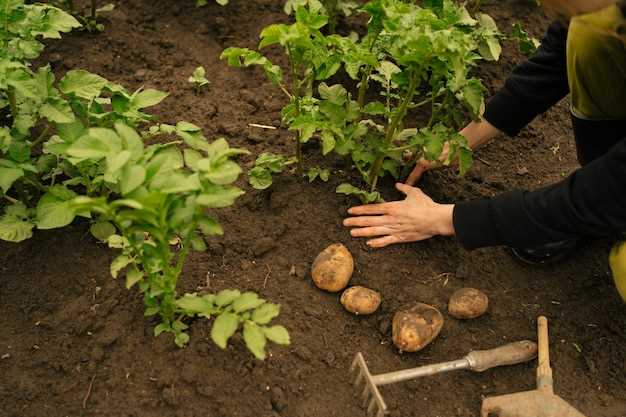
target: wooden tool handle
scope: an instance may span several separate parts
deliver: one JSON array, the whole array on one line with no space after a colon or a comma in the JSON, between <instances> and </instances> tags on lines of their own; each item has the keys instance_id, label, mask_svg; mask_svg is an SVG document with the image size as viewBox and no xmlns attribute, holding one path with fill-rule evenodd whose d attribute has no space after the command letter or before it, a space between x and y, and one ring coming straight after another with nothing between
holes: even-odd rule
<instances>
[{"instance_id":1,"label":"wooden tool handle","mask_svg":"<svg viewBox=\"0 0 626 417\"><path fill-rule=\"evenodd\" d=\"M551 393L553 392L553 385L552 372L550 364L549 349L548 321L545 316L540 316L537 321L538 331L538 345L539 351L538 356L537 379L537 386L539 390L545 391Z\"/></svg>"},{"instance_id":2,"label":"wooden tool handle","mask_svg":"<svg viewBox=\"0 0 626 417\"><path fill-rule=\"evenodd\" d=\"M510 365L522 363L532 360L537 356L537 343L525 340L508 344L494 349L474 351L470 352L466 357L469 363L469 369L479 372L496 367L506 365Z\"/></svg>"}]
</instances>

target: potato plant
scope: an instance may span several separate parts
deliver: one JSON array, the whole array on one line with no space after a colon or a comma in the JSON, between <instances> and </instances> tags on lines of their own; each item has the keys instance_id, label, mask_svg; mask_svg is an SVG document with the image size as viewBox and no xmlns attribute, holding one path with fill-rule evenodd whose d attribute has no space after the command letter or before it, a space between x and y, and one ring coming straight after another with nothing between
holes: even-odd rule
<instances>
[{"instance_id":1,"label":"potato plant","mask_svg":"<svg viewBox=\"0 0 626 417\"><path fill-rule=\"evenodd\" d=\"M265 301L255 293L226 290L216 294L177 294L177 283L189 251L205 249L204 236L223 234L220 224L206 211L232 205L242 191L231 185L243 171L231 158L248 151L230 148L224 138L209 143L198 126L182 121L175 125L159 124L145 109L160 103L168 94L148 88L132 92L95 74L82 70L71 70L57 82L48 65L32 71L29 61L37 57L43 48L39 38L55 38L81 24L69 14L51 6L31 5L15 0L0 9L0 109L6 115L0 123L0 189L4 204L0 205L0 239L16 243L31 238L34 228L49 229L67 226L78 216L92 219L91 234L122 252L110 265L113 277L125 273L127 287L137 286L144 295L147 316L158 315L161 320L154 333L171 332L178 346L186 345L189 321L197 317L215 318L210 336L219 347L225 348L230 337L241 327L246 345L257 358L264 359L267 341L288 345L290 336L282 326L271 326L270 322L279 314L279 306ZM144 139L157 139L158 143L146 145ZM135 129L147 126L142 137Z\"/></svg>"},{"instance_id":2,"label":"potato plant","mask_svg":"<svg viewBox=\"0 0 626 417\"><path fill-rule=\"evenodd\" d=\"M343 38L341 43L343 63L348 76L360 82L355 101L344 85L319 83L317 98L311 98L311 106L307 107L293 124L311 132L316 132L328 144L323 153L333 150L342 156L348 154L370 188L365 193L356 187L341 185L337 192L358 195L365 203L380 199L376 191L377 180L386 174L399 177L407 152L413 159L423 157L436 161L447 147L448 151L445 164L458 160L461 174L471 165L471 153L464 138L456 133L466 111L473 118L480 117L484 107L482 83L469 75L471 67L480 59L497 60L500 53L497 28L490 16L482 15L472 18L464 7L448 1L427 8L395 0L371 1L363 7L370 17L367 35L357 41L349 37ZM407 128L409 111L423 106L429 113L428 120L419 128ZM369 90L373 87L379 94L380 99L367 100Z\"/></svg>"},{"instance_id":3,"label":"potato plant","mask_svg":"<svg viewBox=\"0 0 626 417\"><path fill-rule=\"evenodd\" d=\"M323 5L325 14L327 15L329 20L328 25L328 30L331 34L335 33L338 20L340 15L347 16L351 16L359 7L359 3L351 0L320 0L321 4ZM285 14L291 15L300 6L310 6L319 0L286 0L284 7Z\"/></svg>"},{"instance_id":4,"label":"potato plant","mask_svg":"<svg viewBox=\"0 0 626 417\"><path fill-rule=\"evenodd\" d=\"M411 164L421 156L434 161L445 155L444 163L458 162L462 174L471 165L471 152L463 136L456 133L466 114L475 119L479 118L484 108L483 87L480 81L469 74L472 68L480 59L497 60L501 51L498 28L492 18L484 14L472 17L464 6L460 6L451 1L428 1L422 6L399 0L371 0L359 9L369 15L367 33L360 38L353 34L349 36L325 35L320 31L328 22L327 9L317 0L289 2L289 7L295 7L295 23L291 25L271 25L262 31L260 48L279 42L286 50L292 69L291 81L296 85L290 91L282 82L282 72L259 52L229 47L222 55L233 66L260 65L272 81L280 86L291 100L282 110L284 124L297 132L296 159L302 163L300 144L318 138L324 155L334 152L349 159L361 174L369 190L343 183L336 191L357 196L367 203L381 199L376 189L379 178L387 174L397 177L401 174L408 155ZM341 68L357 83L357 90L352 92L349 85L333 84L325 82ZM409 117L411 111L421 107L428 115L428 120L416 127ZM301 53L295 53L300 45L308 47ZM308 36L300 36L303 30Z\"/></svg>"},{"instance_id":5,"label":"potato plant","mask_svg":"<svg viewBox=\"0 0 626 417\"><path fill-rule=\"evenodd\" d=\"M295 12L295 22L291 24L273 24L262 30L259 50L274 45L280 45L289 59L289 66L285 70L289 83L285 82L282 69L259 52L245 48L231 47L222 52L221 58L226 59L229 65L236 67L261 66L270 81L277 85L288 98L290 103L282 110L283 122L291 129L296 131L295 144L295 157L298 164L298 171L302 173L302 144L311 139L313 132L297 127L293 123L309 103L315 82L325 80L336 74L342 64L336 42L336 36L326 36L319 30L328 23L328 16L324 14L324 8L318 0L310 1L310 7L298 6Z\"/></svg>"},{"instance_id":6,"label":"potato plant","mask_svg":"<svg viewBox=\"0 0 626 417\"><path fill-rule=\"evenodd\" d=\"M241 325L245 343L257 358L264 359L267 340L283 344L289 343L288 333L280 326L268 326L269 322L279 314L279 306L260 299L256 293L227 290L217 294L188 294L178 297L177 283L189 252L207 250L203 237L224 234L221 225L205 211L229 206L244 192L231 185L241 173L241 168L229 158L248 151L229 147L223 138L210 143L199 142L181 152L176 143L144 146L140 136L131 128L122 122L117 122L114 129L91 128L67 150L70 155L95 164L102 163L104 171L110 173L109 182L119 190L119 195L104 197L75 197L67 208L79 212L89 212L99 216L101 238L122 252L111 264L111 275L116 278L124 270L127 289L137 285L144 296L147 316L158 315L161 322L155 329L155 336L165 332L174 333L176 345L183 346L190 340L186 330L190 319L194 317L216 318L210 335L218 346L225 348L229 339ZM121 160L112 155L125 155Z\"/></svg>"}]
</instances>

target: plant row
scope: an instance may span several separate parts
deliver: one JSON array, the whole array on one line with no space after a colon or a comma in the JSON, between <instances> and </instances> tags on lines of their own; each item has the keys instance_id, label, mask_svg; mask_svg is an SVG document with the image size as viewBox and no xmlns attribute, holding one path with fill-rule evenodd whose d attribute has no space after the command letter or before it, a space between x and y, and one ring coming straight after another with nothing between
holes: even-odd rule
<instances>
[{"instance_id":1,"label":"plant row","mask_svg":"<svg viewBox=\"0 0 626 417\"><path fill-rule=\"evenodd\" d=\"M51 5L28 5L20 0L3 1L0 13L0 193L5 203L0 216L0 240L19 242L31 237L34 229L52 229L67 226L78 217L88 219L94 236L122 253L111 262L110 272L114 278L124 274L127 289L135 286L142 292L146 306L145 315L160 317L154 333L171 332L180 347L188 342L187 326L196 318L214 318L211 337L218 346L225 348L230 337L240 328L247 346L257 358L265 358L267 340L288 345L290 336L282 326L269 324L279 313L279 306L265 301L255 293L225 290L216 294L177 294L177 284L189 252L206 250L204 237L223 234L223 229L211 214L218 209L231 206L243 191L232 185L243 172L233 158L248 151L230 147L224 138L208 142L199 127L184 121L174 125L160 124L145 110L163 101L168 94L152 89L142 89L132 92L95 74L82 70L71 70L58 81L48 65L33 69L30 64L44 49L41 39L54 39L82 25L71 15Z\"/></svg>"}]
</instances>

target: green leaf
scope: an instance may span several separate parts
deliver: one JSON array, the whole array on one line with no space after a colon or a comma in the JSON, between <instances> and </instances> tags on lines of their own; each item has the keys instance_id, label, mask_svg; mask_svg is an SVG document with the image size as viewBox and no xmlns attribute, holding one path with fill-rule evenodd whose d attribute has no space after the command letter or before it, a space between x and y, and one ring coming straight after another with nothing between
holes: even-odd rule
<instances>
[{"instance_id":1,"label":"green leaf","mask_svg":"<svg viewBox=\"0 0 626 417\"><path fill-rule=\"evenodd\" d=\"M6 241L18 243L32 237L32 229L34 228L34 224L29 220L29 212L26 206L23 203L19 202L5 208L5 214L0 217L0 239Z\"/></svg>"},{"instance_id":2,"label":"green leaf","mask_svg":"<svg viewBox=\"0 0 626 417\"><path fill-rule=\"evenodd\" d=\"M232 301L232 306L234 311L239 313L256 308L265 303L264 299L259 298L258 294L251 292L245 292L236 299Z\"/></svg>"},{"instance_id":3,"label":"green leaf","mask_svg":"<svg viewBox=\"0 0 626 417\"><path fill-rule=\"evenodd\" d=\"M39 111L41 115L46 118L50 121L61 124L71 123L75 120L75 116L68 102L64 100L51 100L42 106Z\"/></svg>"},{"instance_id":4,"label":"green leaf","mask_svg":"<svg viewBox=\"0 0 626 417\"><path fill-rule=\"evenodd\" d=\"M76 196L74 193L62 186L56 186L56 189L50 188L47 193L43 195L39 201L36 209L37 225L38 229L50 229L63 227L69 225L74 219L76 215L76 211L74 208L70 199ZM61 195L59 191L67 192L67 195Z\"/></svg>"},{"instance_id":5,"label":"green leaf","mask_svg":"<svg viewBox=\"0 0 626 417\"><path fill-rule=\"evenodd\" d=\"M120 271L133 262L133 259L126 255L120 255L115 258L112 262L110 266L110 272L113 278L117 278Z\"/></svg>"},{"instance_id":6,"label":"green leaf","mask_svg":"<svg viewBox=\"0 0 626 417\"><path fill-rule=\"evenodd\" d=\"M230 160L226 160L226 161L222 163L217 165L213 165L210 169L206 174L206 178L210 180L213 183L219 185L227 185L233 183L238 178L242 171L242 170L238 164Z\"/></svg>"},{"instance_id":7,"label":"green leaf","mask_svg":"<svg viewBox=\"0 0 626 417\"><path fill-rule=\"evenodd\" d=\"M265 303L260 306L253 311L251 318L255 323L262 325L268 324L271 320L278 316L280 312L280 306L276 304L270 303Z\"/></svg>"},{"instance_id":8,"label":"green leaf","mask_svg":"<svg viewBox=\"0 0 626 417\"><path fill-rule=\"evenodd\" d=\"M223 235L224 233L222 226L215 220L211 218L206 217L198 220L198 226L204 235L208 236L219 235Z\"/></svg>"},{"instance_id":9,"label":"green leaf","mask_svg":"<svg viewBox=\"0 0 626 417\"><path fill-rule=\"evenodd\" d=\"M93 74L83 70L70 70L59 83L59 90L65 94L72 94L76 96L90 101L99 96L103 88L108 84L107 80L95 74Z\"/></svg>"},{"instance_id":10,"label":"green leaf","mask_svg":"<svg viewBox=\"0 0 626 417\"><path fill-rule=\"evenodd\" d=\"M253 167L249 172L249 182L252 187L259 190L263 190L268 188L272 185L273 181L272 174L268 169L261 167Z\"/></svg>"},{"instance_id":11,"label":"green leaf","mask_svg":"<svg viewBox=\"0 0 626 417\"><path fill-rule=\"evenodd\" d=\"M386 114L387 110L386 106L383 103L379 102L371 102L364 106L363 111L365 114L374 115L381 115Z\"/></svg>"},{"instance_id":12,"label":"green leaf","mask_svg":"<svg viewBox=\"0 0 626 417\"><path fill-rule=\"evenodd\" d=\"M116 233L116 228L112 223L105 221L98 221L100 222L93 223L90 227L90 231L93 236L97 239L102 242L107 242L110 237Z\"/></svg>"},{"instance_id":13,"label":"green leaf","mask_svg":"<svg viewBox=\"0 0 626 417\"><path fill-rule=\"evenodd\" d=\"M215 304L220 307L225 306L231 303L241 295L240 291L227 289L219 292L216 296L215 300Z\"/></svg>"},{"instance_id":14,"label":"green leaf","mask_svg":"<svg viewBox=\"0 0 626 417\"><path fill-rule=\"evenodd\" d=\"M24 170L17 168L4 168L0 167L0 187L4 193L7 193L10 189L13 183L17 180L24 176Z\"/></svg>"},{"instance_id":15,"label":"green leaf","mask_svg":"<svg viewBox=\"0 0 626 417\"><path fill-rule=\"evenodd\" d=\"M197 174L187 175L180 172L170 172L168 173L164 173L157 176L153 179L150 185L150 190L156 191L167 194L180 193L184 193L198 190L202 187Z\"/></svg>"},{"instance_id":16,"label":"green leaf","mask_svg":"<svg viewBox=\"0 0 626 417\"><path fill-rule=\"evenodd\" d=\"M347 100L347 92L345 88L341 84L337 84L330 86L323 82L319 85L318 90L321 98L328 101L332 103L340 106L344 105Z\"/></svg>"},{"instance_id":17,"label":"green leaf","mask_svg":"<svg viewBox=\"0 0 626 417\"><path fill-rule=\"evenodd\" d=\"M132 108L141 109L159 104L162 101L169 95L168 93L159 91L154 89L148 89L134 94L131 100L130 104Z\"/></svg>"},{"instance_id":18,"label":"green leaf","mask_svg":"<svg viewBox=\"0 0 626 417\"><path fill-rule=\"evenodd\" d=\"M236 187L221 187L219 188L212 189L210 193L201 193L196 199L196 203L207 208L224 208L233 205L236 199L244 193L243 191Z\"/></svg>"},{"instance_id":19,"label":"green leaf","mask_svg":"<svg viewBox=\"0 0 626 417\"><path fill-rule=\"evenodd\" d=\"M336 193L348 195L353 195L359 197L364 204L367 204L377 202L382 202L384 201L378 192L368 192L360 189L347 183L341 183L336 189Z\"/></svg>"},{"instance_id":20,"label":"green leaf","mask_svg":"<svg viewBox=\"0 0 626 417\"><path fill-rule=\"evenodd\" d=\"M163 333L164 332L171 332L172 330L170 323L166 322L164 322L154 327L154 336L156 337ZM150 315L156 314L156 312L152 314Z\"/></svg>"},{"instance_id":21,"label":"green leaf","mask_svg":"<svg viewBox=\"0 0 626 417\"><path fill-rule=\"evenodd\" d=\"M111 129L95 128L91 128L87 134L78 139L68 147L67 154L75 158L99 160L117 152L121 151L121 140L117 134Z\"/></svg>"},{"instance_id":22,"label":"green leaf","mask_svg":"<svg viewBox=\"0 0 626 417\"><path fill-rule=\"evenodd\" d=\"M214 322L211 331L211 337L215 344L222 349L225 349L230 338L236 331L239 326L238 316L229 312L224 312L217 317Z\"/></svg>"},{"instance_id":23,"label":"green leaf","mask_svg":"<svg viewBox=\"0 0 626 417\"><path fill-rule=\"evenodd\" d=\"M282 325L276 325L271 327L264 327L263 330L264 333L267 338L268 339L273 342L282 345L290 345L290 337L288 332Z\"/></svg>"},{"instance_id":24,"label":"green leaf","mask_svg":"<svg viewBox=\"0 0 626 417\"><path fill-rule=\"evenodd\" d=\"M175 340L175 344L179 347L184 347L189 341L190 337L187 333L179 332L181 333L176 333Z\"/></svg>"},{"instance_id":25,"label":"green leaf","mask_svg":"<svg viewBox=\"0 0 626 417\"><path fill-rule=\"evenodd\" d=\"M325 130L321 132L322 144L322 151L323 155L327 155L330 152L335 148L336 143L334 135L330 131L326 130Z\"/></svg>"},{"instance_id":26,"label":"green leaf","mask_svg":"<svg viewBox=\"0 0 626 417\"><path fill-rule=\"evenodd\" d=\"M257 359L264 360L266 357L265 346L266 348L267 341L266 337L261 327L254 323L249 321L245 321L243 328L243 337L247 347L254 355Z\"/></svg>"},{"instance_id":27,"label":"green leaf","mask_svg":"<svg viewBox=\"0 0 626 417\"><path fill-rule=\"evenodd\" d=\"M127 289L129 289L137 283L143 279L144 275L145 274L138 269L136 268L132 268L127 271L126 276L125 285Z\"/></svg>"},{"instance_id":28,"label":"green leaf","mask_svg":"<svg viewBox=\"0 0 626 417\"><path fill-rule=\"evenodd\" d=\"M126 165L123 170L120 180L120 186L122 195L127 195L134 191L143 184L146 178L146 170L143 166L137 165Z\"/></svg>"},{"instance_id":29,"label":"green leaf","mask_svg":"<svg viewBox=\"0 0 626 417\"><path fill-rule=\"evenodd\" d=\"M177 307L185 311L186 314L192 315L194 314L201 315L208 317L212 314L214 307L213 302L214 296L210 295L204 296L199 296L195 294L185 294L184 296L176 300L175 303Z\"/></svg>"}]
</instances>

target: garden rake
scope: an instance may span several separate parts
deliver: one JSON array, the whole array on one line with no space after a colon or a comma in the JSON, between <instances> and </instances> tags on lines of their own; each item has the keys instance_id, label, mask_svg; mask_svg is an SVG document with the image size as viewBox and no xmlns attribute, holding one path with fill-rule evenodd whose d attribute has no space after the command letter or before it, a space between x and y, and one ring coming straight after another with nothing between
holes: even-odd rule
<instances>
[{"instance_id":1,"label":"garden rake","mask_svg":"<svg viewBox=\"0 0 626 417\"><path fill-rule=\"evenodd\" d=\"M356 373L354 384L358 388L363 384L362 394L363 406L367 406L367 416L383 417L388 411L387 406L378 388L380 386L456 370L467 369L477 372L481 372L498 366L518 364L529 361L536 357L537 351L537 343L530 341L519 341L488 350L471 351L463 358L458 360L376 375L371 374L362 354L357 352L349 372Z\"/></svg>"}]
</instances>

